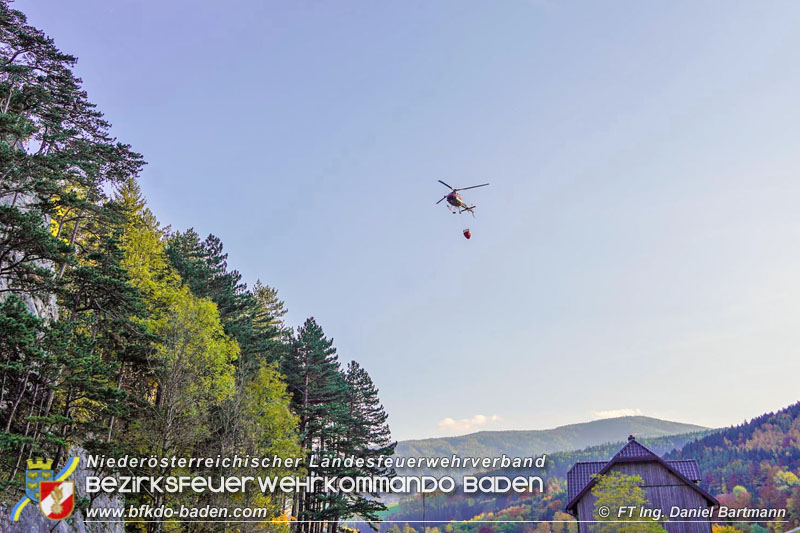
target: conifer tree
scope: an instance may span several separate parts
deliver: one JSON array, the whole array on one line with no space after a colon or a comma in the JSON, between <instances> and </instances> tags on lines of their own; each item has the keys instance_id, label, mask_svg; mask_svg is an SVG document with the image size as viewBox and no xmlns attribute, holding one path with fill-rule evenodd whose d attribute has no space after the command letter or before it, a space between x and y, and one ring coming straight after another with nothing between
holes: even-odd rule
<instances>
[{"instance_id":1,"label":"conifer tree","mask_svg":"<svg viewBox=\"0 0 800 533\"><path fill-rule=\"evenodd\" d=\"M378 391L367 371L355 361L350 361L345 374L345 380L348 386L346 393L346 402L348 422L344 454L365 460L365 465L352 471L348 475L369 477L376 476L394 476L393 470L378 465L378 459L382 456L389 456L393 454L397 443L392 441L389 427L387 422L388 417L378 395ZM370 494L353 494L348 503L348 516L357 515L369 520L378 520L377 512L385 510L385 506L380 502L378 493ZM366 464L370 460L374 460L376 466Z\"/></svg>"},{"instance_id":2,"label":"conifer tree","mask_svg":"<svg viewBox=\"0 0 800 533\"><path fill-rule=\"evenodd\" d=\"M255 372L264 362L271 363L277 362L285 350L286 331L280 320L285 311L274 290L258 282L252 293L241 280L241 274L235 270L228 271L227 257L220 239L211 234L203 242L192 228L183 233L178 232L170 233L166 250L168 258L183 280L197 296L208 298L216 303L227 335L236 339L240 347L239 369L245 374Z\"/></svg>"},{"instance_id":3,"label":"conifer tree","mask_svg":"<svg viewBox=\"0 0 800 533\"><path fill-rule=\"evenodd\" d=\"M0 301L4 301L1 319L11 334L3 351L4 379L3 395L13 397L13 402L0 402L0 416L7 431L0 447L0 460L12 487L21 486L19 477L22 460L34 453L58 459L76 442L89 446L105 433L113 413L124 414L124 402L115 385L123 355L133 351L124 346L139 334L131 317L139 312L136 293L127 284L114 238L119 222L105 191L136 176L143 163L140 156L108 135L109 124L88 100L72 70L76 59L61 52L41 31L28 25L24 15L0 0L0 210Z\"/></svg>"},{"instance_id":4,"label":"conifer tree","mask_svg":"<svg viewBox=\"0 0 800 533\"><path fill-rule=\"evenodd\" d=\"M69 265L74 246L86 222L94 217L106 198L106 188L137 174L143 163L141 157L125 145L117 143L108 133L109 125L91 103L71 70L77 59L58 50L52 41L39 30L27 24L26 17L3 0L0 4L0 110L3 118L0 122L0 284L6 290L47 291Z\"/></svg>"},{"instance_id":5,"label":"conifer tree","mask_svg":"<svg viewBox=\"0 0 800 533\"><path fill-rule=\"evenodd\" d=\"M332 340L325 337L323 330L311 317L298 330L289 353L282 365L282 371L287 377L288 388L292 396L292 406L299 419L299 430L301 445L309 462L313 458L320 464L324 458L335 457L338 452L337 443L343 439L346 429L342 422L345 416L345 399L347 385L344 380ZM344 503L341 495L304 492L296 497L293 513L298 519L308 521L334 521L344 513ZM298 525L301 531L319 531L318 524L303 522ZM328 473L324 467L310 468L310 474L323 476Z\"/></svg>"}]
</instances>

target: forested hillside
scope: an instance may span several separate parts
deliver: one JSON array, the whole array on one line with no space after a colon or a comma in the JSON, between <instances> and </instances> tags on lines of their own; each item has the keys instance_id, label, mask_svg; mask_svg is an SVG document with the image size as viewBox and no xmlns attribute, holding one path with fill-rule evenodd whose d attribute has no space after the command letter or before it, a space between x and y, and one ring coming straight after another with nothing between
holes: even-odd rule
<instances>
[{"instance_id":1,"label":"forested hillside","mask_svg":"<svg viewBox=\"0 0 800 533\"><path fill-rule=\"evenodd\" d=\"M687 444L681 449L667 454L666 459L694 458L698 461L703 479L701 483L725 505L740 507L751 505L788 509L793 525L800 525L800 402L773 413L767 413L740 425L723 430Z\"/></svg>"},{"instance_id":2,"label":"forested hillside","mask_svg":"<svg viewBox=\"0 0 800 533\"><path fill-rule=\"evenodd\" d=\"M136 181L145 161L131 147L113 138L109 124L91 102L72 70L77 59L58 50L55 43L2 0L0 4L0 373L0 472L0 501L7 509L23 495L26 460L32 457L52 458L57 471L68 456L85 452L112 456L203 457L246 455L258 457L365 456L393 453L387 418L369 374L355 361L343 368L331 340L312 317L295 330L281 320L286 310L275 288L259 281L249 288L229 264L221 240L212 235L202 240L194 230L174 231L165 228L148 208ZM273 518L292 516L321 522L299 524L300 531L318 531L356 513L369 518L382 507L364 494L204 494L131 494L126 504L245 506L270 507ZM141 468L128 474L165 476L189 473L183 468ZM222 475L229 469L192 470L193 475ZM160 531L163 523L137 525L136 530ZM258 472L263 475L288 473L282 467ZM76 516L93 502L82 497ZM349 471L350 475L373 475L375 470Z\"/></svg>"}]
</instances>

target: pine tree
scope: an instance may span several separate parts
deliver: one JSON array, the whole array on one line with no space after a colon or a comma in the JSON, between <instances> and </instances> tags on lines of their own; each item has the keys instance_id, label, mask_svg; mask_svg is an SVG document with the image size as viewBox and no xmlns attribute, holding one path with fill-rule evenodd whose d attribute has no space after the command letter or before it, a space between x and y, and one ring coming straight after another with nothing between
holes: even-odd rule
<instances>
[{"instance_id":1,"label":"pine tree","mask_svg":"<svg viewBox=\"0 0 800 533\"><path fill-rule=\"evenodd\" d=\"M348 424L346 435L344 454L365 460L365 464L372 460L376 466L367 465L353 470L348 475L369 477L376 476L394 476L393 470L378 465L379 457L392 455L397 443L392 441L389 427L387 422L388 417L379 398L377 389L368 373L355 361L350 361L345 374L345 380L348 386L346 397ZM380 502L378 493L371 494L353 494L348 503L347 516L357 515L369 520L378 520L377 512L385 510L385 505Z\"/></svg>"},{"instance_id":2,"label":"pine tree","mask_svg":"<svg viewBox=\"0 0 800 533\"><path fill-rule=\"evenodd\" d=\"M37 292L47 291L61 277L68 266L82 227L95 216L105 200L108 185L117 184L137 174L143 163L141 157L125 145L117 143L108 133L109 125L89 101L72 71L76 59L59 51L41 31L28 25L22 12L12 10L4 0L0 5L0 110L0 208L0 286L6 290Z\"/></svg>"},{"instance_id":3,"label":"pine tree","mask_svg":"<svg viewBox=\"0 0 800 533\"><path fill-rule=\"evenodd\" d=\"M292 395L292 406L299 419L299 430L301 445L308 460L314 457L317 463L337 455L339 441L343 440L346 428L343 423L346 413L345 401L347 386L344 380L332 340L326 338L322 329L311 317L298 330L290 352L283 362L282 371L286 375L289 390ZM297 495L293 513L299 520L334 521L344 512L345 504L342 496L335 494L305 493ZM299 531L319 531L320 524L299 523ZM325 468L314 468L308 473L323 476L328 473Z\"/></svg>"},{"instance_id":4,"label":"pine tree","mask_svg":"<svg viewBox=\"0 0 800 533\"><path fill-rule=\"evenodd\" d=\"M114 238L120 223L106 190L136 176L143 163L140 156L108 135L109 124L88 100L72 70L76 59L61 52L41 31L27 24L25 16L2 1L0 5L0 250L0 298L3 302L3 322L10 328L2 358L5 369L3 394L14 397L11 403L0 402L0 418L8 430L0 448L0 458L13 486L18 485L22 459L34 453L59 459L76 442L87 445L104 433L114 413L123 415L127 402L114 385L123 356L134 351L122 347L139 334L130 318L137 313L137 294L127 284Z\"/></svg>"},{"instance_id":5,"label":"pine tree","mask_svg":"<svg viewBox=\"0 0 800 533\"><path fill-rule=\"evenodd\" d=\"M216 303L227 335L236 339L240 347L239 369L245 374L254 372L264 363L275 363L286 350L287 331L280 321L285 311L274 290L257 282L253 292L249 291L241 279L241 274L235 270L228 271L227 258L221 240L210 234L203 242L192 228L183 233L177 231L168 236L167 256L181 278L197 296L211 299Z\"/></svg>"}]
</instances>

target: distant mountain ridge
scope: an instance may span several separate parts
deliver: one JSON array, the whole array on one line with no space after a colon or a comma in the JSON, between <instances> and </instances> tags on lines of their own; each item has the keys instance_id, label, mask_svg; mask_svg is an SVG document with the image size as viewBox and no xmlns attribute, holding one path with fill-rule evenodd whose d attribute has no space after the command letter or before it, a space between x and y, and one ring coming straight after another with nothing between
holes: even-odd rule
<instances>
[{"instance_id":1,"label":"distant mountain ridge","mask_svg":"<svg viewBox=\"0 0 800 533\"><path fill-rule=\"evenodd\" d=\"M623 441L631 434L639 438L651 438L704 431L710 429L701 426L670 421L644 416L625 416L567 425L545 430L525 430L483 431L461 436L399 441L395 454L402 457L449 456L454 454L464 457L496 457L504 454L510 457L522 457L538 454L579 450L592 446Z\"/></svg>"}]
</instances>

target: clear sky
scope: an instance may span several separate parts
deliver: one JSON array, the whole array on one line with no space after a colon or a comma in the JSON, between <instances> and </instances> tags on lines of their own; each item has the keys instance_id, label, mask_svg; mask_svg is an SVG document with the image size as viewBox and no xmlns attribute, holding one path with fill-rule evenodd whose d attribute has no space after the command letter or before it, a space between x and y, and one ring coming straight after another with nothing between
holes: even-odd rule
<instances>
[{"instance_id":1,"label":"clear sky","mask_svg":"<svg viewBox=\"0 0 800 533\"><path fill-rule=\"evenodd\" d=\"M728 425L799 400L800 356L800 2L701 2L398 1L392 2L19 0L13 4L80 61L77 68L91 97L114 125L113 133L146 156L142 188L161 223L218 235L248 283L259 279L278 288L295 326L312 314L334 340L343 361L358 359L378 384L397 439L505 428L543 428L628 412L713 426ZM492 182L464 197L478 205L477 218L455 217L434 203L445 191L436 179L458 186ZM466 224L473 230L470 242L460 234Z\"/></svg>"}]
</instances>

